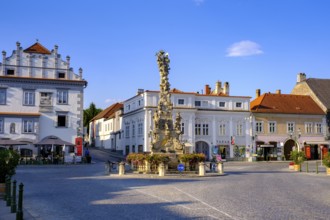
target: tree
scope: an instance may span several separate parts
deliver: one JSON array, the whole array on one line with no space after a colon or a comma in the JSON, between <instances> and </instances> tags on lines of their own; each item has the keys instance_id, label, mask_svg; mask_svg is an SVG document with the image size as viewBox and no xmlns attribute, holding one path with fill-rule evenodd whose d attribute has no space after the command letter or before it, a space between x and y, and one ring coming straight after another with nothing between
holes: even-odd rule
<instances>
[{"instance_id":1,"label":"tree","mask_svg":"<svg viewBox=\"0 0 330 220\"><path fill-rule=\"evenodd\" d=\"M84 112L83 119L83 123L84 127L87 127L87 133L89 133L89 124L92 119L103 110L101 109L96 107L94 103L92 102L89 107L90 108L85 109Z\"/></svg>"}]
</instances>

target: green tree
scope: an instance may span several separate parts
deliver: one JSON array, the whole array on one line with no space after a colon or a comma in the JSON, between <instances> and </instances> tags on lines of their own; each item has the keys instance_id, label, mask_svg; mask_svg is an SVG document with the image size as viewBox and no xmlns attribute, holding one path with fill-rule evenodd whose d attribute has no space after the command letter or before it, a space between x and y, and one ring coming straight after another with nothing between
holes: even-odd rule
<instances>
[{"instance_id":1,"label":"green tree","mask_svg":"<svg viewBox=\"0 0 330 220\"><path fill-rule=\"evenodd\" d=\"M96 105L92 102L89 107L90 108L88 108L84 110L83 123L84 127L87 127L87 133L89 133L89 124L92 119L103 110L101 109L96 107Z\"/></svg>"}]
</instances>

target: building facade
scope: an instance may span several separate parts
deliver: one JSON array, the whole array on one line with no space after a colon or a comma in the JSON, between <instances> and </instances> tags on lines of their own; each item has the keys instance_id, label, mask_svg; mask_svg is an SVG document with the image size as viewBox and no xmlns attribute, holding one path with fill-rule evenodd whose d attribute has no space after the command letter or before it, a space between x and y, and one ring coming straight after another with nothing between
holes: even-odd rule
<instances>
[{"instance_id":1,"label":"building facade","mask_svg":"<svg viewBox=\"0 0 330 220\"><path fill-rule=\"evenodd\" d=\"M257 90L256 95L256 99L251 102L251 110L253 121L253 127L252 138L255 143L257 155L255 155L260 160L289 160L292 149L304 150L308 159L319 159L321 154L317 148L311 147L315 144L325 144L325 149L329 148L324 139L326 124L325 115L321 108L316 104L310 96L285 94L281 94L279 89L275 94L267 93L260 95L260 90Z\"/></svg>"},{"instance_id":2,"label":"building facade","mask_svg":"<svg viewBox=\"0 0 330 220\"><path fill-rule=\"evenodd\" d=\"M253 152L252 143L250 136L251 119L249 110L250 102L250 97L229 95L229 83L226 82L221 88L221 82L217 82L213 91L207 84L205 87L205 93L201 94L192 92L185 92L175 89L170 90L171 98L173 105L173 121L178 112L181 116L181 140L185 145L185 153L204 153L208 159L217 154L221 154L223 159L239 159L247 157ZM122 133L123 131L123 138L122 143L124 147L124 154L135 152L150 152L152 139L151 133L153 129L153 116L157 108L159 100L159 91L138 90L137 95L123 102L124 108Z\"/></svg>"},{"instance_id":3,"label":"building facade","mask_svg":"<svg viewBox=\"0 0 330 220\"><path fill-rule=\"evenodd\" d=\"M104 110L94 117L91 121L89 127L89 143L92 143L93 146L108 149L115 151L123 151L121 143L122 139L122 125L123 103L115 103Z\"/></svg>"},{"instance_id":4,"label":"building facade","mask_svg":"<svg viewBox=\"0 0 330 220\"><path fill-rule=\"evenodd\" d=\"M84 89L88 84L82 77L82 68L77 75L70 66L70 58L68 55L64 61L58 51L58 46L55 45L54 49L50 51L38 42L25 49L23 49L18 41L15 49L9 57L5 51L2 51L2 63L0 63L0 137L21 141L29 145L24 146L30 150L30 154L34 155L38 153L33 145L35 143L50 135L58 137L67 142L74 143L77 136L80 136L83 130L83 105Z\"/></svg>"}]
</instances>

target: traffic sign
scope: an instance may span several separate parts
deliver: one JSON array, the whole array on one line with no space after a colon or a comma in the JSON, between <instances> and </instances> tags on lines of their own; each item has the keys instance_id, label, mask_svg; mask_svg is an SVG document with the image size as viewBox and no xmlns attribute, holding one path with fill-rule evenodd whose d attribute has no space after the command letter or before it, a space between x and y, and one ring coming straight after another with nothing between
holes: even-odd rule
<instances>
[{"instance_id":1,"label":"traffic sign","mask_svg":"<svg viewBox=\"0 0 330 220\"><path fill-rule=\"evenodd\" d=\"M184 170L184 164L178 164L177 168L179 172L185 171Z\"/></svg>"}]
</instances>

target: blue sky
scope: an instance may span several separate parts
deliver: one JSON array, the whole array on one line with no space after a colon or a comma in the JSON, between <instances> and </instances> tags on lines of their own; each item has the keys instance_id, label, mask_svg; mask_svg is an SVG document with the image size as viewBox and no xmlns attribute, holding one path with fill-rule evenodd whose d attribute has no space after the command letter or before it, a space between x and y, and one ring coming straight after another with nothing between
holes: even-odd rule
<instances>
[{"instance_id":1,"label":"blue sky","mask_svg":"<svg viewBox=\"0 0 330 220\"><path fill-rule=\"evenodd\" d=\"M330 1L326 0L152 0L83 0L59 0L55 1L33 0L26 1L13 0L1 2L0 37L0 50L6 50L8 55L16 48L16 41L20 41L23 48L27 48L36 42L36 39L48 49L52 49L56 43L63 58L69 54L75 73L82 66L84 77L88 82L88 86L85 90L85 108L93 101L97 107L104 108L115 102L126 100L136 94L137 89L159 90L159 76L155 54L161 49L168 52L171 60L169 77L172 88L190 92L201 91L207 83L214 89L215 81L230 82L230 95L255 97L255 89L260 88L262 93L281 89L283 93L290 93L296 81L296 77L299 72L305 72L309 78L330 78L330 12Z\"/></svg>"}]
</instances>

